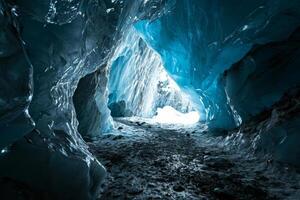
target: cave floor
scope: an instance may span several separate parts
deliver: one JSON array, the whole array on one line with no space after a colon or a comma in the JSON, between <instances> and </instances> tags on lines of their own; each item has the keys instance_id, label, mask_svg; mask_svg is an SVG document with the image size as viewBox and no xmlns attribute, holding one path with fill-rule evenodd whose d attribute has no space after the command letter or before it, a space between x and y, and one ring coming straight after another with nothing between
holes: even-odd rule
<instances>
[{"instance_id":1,"label":"cave floor","mask_svg":"<svg viewBox=\"0 0 300 200\"><path fill-rule=\"evenodd\" d=\"M297 170L286 166L282 167L267 160L257 158L253 156L245 156L245 154L235 151L226 148L218 142L218 138L209 136L206 134L201 134L201 128L173 128L145 123L140 120L136 121L127 119L116 119L115 124L117 130L110 134L105 134L95 142L89 142L90 149L97 157L102 164L106 167L108 174L104 183L102 192L99 200L124 199L216 199L224 200L245 199L291 199L293 200L300 199L300 179Z\"/></svg>"}]
</instances>

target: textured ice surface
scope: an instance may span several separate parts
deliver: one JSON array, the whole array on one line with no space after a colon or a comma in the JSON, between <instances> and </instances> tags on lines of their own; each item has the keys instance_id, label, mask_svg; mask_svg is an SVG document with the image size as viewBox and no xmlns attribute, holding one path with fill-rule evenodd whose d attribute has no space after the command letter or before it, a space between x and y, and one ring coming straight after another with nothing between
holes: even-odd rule
<instances>
[{"instance_id":1,"label":"textured ice surface","mask_svg":"<svg viewBox=\"0 0 300 200\"><path fill-rule=\"evenodd\" d=\"M109 101L113 116L114 115L121 117L133 115L143 117L150 117L155 115L157 109L166 106L171 106L181 112L188 112L194 109L198 109L199 106L195 104L187 93L182 90L170 77L162 64L162 60L158 54L150 48L145 43L133 27L129 27L125 32L118 45L109 63L110 67L109 84L108 89L110 94ZM123 106L124 111L120 113Z\"/></svg>"},{"instance_id":2,"label":"textured ice surface","mask_svg":"<svg viewBox=\"0 0 300 200\"><path fill-rule=\"evenodd\" d=\"M49 198L54 199L94 199L98 196L101 183L105 175L105 169L89 151L82 137L92 138L111 128L111 120L107 106L107 62L113 47L113 42L119 31L118 27L122 27L128 17L131 22L141 18L148 19L161 15L160 9L165 5L162 1L134 1L88 0L43 0L17 1L0 0L0 129L0 184L8 187L1 187L1 195L19 198L25 198L23 193L19 193L19 190L33 193L37 199Z\"/></svg>"},{"instance_id":3,"label":"textured ice surface","mask_svg":"<svg viewBox=\"0 0 300 200\"><path fill-rule=\"evenodd\" d=\"M228 128L240 125L242 121L247 119L240 116L242 112L246 112L230 101L233 96L224 90L224 86L220 81L220 77L225 70L228 69L246 55L255 44L265 44L274 41L280 41L285 39L300 25L299 10L300 5L299 1L283 1L277 0L273 1L213 1L209 0L205 1L191 0L193 1L168 1L168 4L173 5L171 11L158 19L152 21L146 20L138 21L135 25L136 29L142 34L145 41L160 54L167 70L178 84L183 87L193 88L197 93L206 108L207 120L211 121L211 127L224 127ZM268 101L268 96L264 95L264 100L268 106L272 105L272 101ZM269 89L276 90L276 88L273 84ZM248 102L250 107L257 102ZM265 77L272 77L270 73Z\"/></svg>"},{"instance_id":4,"label":"textured ice surface","mask_svg":"<svg viewBox=\"0 0 300 200\"><path fill-rule=\"evenodd\" d=\"M237 130L232 134L235 139L246 134L258 136L247 141L257 150L270 153L272 159L288 162L299 165L296 157L300 157L296 145L299 140L297 125L298 114L291 115L287 112L281 112L281 120L277 120L266 128L260 125L258 119L255 123L248 125L249 121L256 119L268 113L277 113L273 106L292 89L299 86L299 45L300 9L300 2L296 0L288 1L274 0L268 1L204 1L192 0L190 1L167 1L171 11L155 20L140 20L134 25L148 45L152 47L161 57L166 70L181 88L190 88L190 95L200 100L204 106L206 119L210 128L232 128L241 126L252 127L250 133L247 129ZM238 143L242 145L248 140L240 139ZM298 113L297 109L293 108L293 113ZM261 119L263 124L268 123ZM283 104L290 101L286 99ZM283 156L288 154L292 156ZM266 151L264 147L268 147Z\"/></svg>"},{"instance_id":5,"label":"textured ice surface","mask_svg":"<svg viewBox=\"0 0 300 200\"><path fill-rule=\"evenodd\" d=\"M114 1L110 0L33 0L29 1L15 0L0 0L0 178L0 184L9 182L13 185L8 189L0 187L6 194L20 194L15 191L18 186L42 196L49 196L53 199L93 199L97 197L105 172L104 168L89 151L82 137L93 138L112 127L111 120L107 106L107 81L108 65L112 64L112 79L133 84L139 82L137 99L131 96L135 92L135 87L123 88L110 82L110 90L119 90L113 101L119 101L124 98L131 111L143 115L153 115L153 109L163 105L171 105L182 112L190 109L189 104L177 89L161 93L157 91L166 89L172 83L169 78L165 86L150 90L146 82L156 85L161 75L165 75L162 69L162 65L174 81L192 100L211 128L232 128L242 125L239 130L234 130L226 142L233 147L236 142L241 146L248 142L256 150L269 153L272 159L299 165L298 154L299 97L292 92L299 84L299 44L300 4L299 0L256 0L250 1L230 0L226 1L210 0L177 1L173 0ZM114 70L122 70L127 79L122 80L122 74L115 74ZM139 34L129 32L132 24ZM119 52L115 58L113 52ZM128 61L131 65L124 65Z\"/></svg>"},{"instance_id":6,"label":"textured ice surface","mask_svg":"<svg viewBox=\"0 0 300 200\"><path fill-rule=\"evenodd\" d=\"M118 12L105 13L106 8L115 6L107 1L89 1L73 0L53 1L46 0L18 1L10 1L0 0L1 43L0 68L0 146L1 150L0 159L0 171L1 183L5 183L4 178L9 179L13 185L9 190L2 189L0 194L18 194L15 188L21 184L24 190L34 191L37 196L53 199L93 199L98 195L101 182L105 174L104 168L88 150L88 148L77 129L78 123L72 99L78 83L81 78L103 67L115 28ZM94 94L103 97L105 93L99 94ZM101 121L106 121L110 119L106 117ZM101 112L105 112L104 108Z\"/></svg>"},{"instance_id":7,"label":"textured ice surface","mask_svg":"<svg viewBox=\"0 0 300 200\"><path fill-rule=\"evenodd\" d=\"M198 98L205 109L206 120L210 128L232 128L243 125L247 126L249 120L264 115L265 111L276 114L273 105L282 98L292 89L299 86L299 45L300 9L300 2L296 0L288 1L275 0L269 1L204 1L192 0L190 1L167 1L171 11L154 20L141 20L136 22L134 26L142 36L143 40L161 56L165 68L171 76L181 88L190 88L190 94L194 99ZM258 121L248 126L256 128L250 134L258 137L249 140L256 148L254 149L265 151L264 147L268 146L268 151L273 159L300 165L296 158L300 155L295 145L299 139L296 123L299 117L297 114L290 116L287 112L281 112L281 120L277 120L271 125L265 129L258 125ZM233 135L238 136L248 134L248 131L236 131ZM243 144L244 140L240 139L238 143ZM287 152L290 156L284 156ZM285 100L285 104L290 100ZM297 109L292 110L297 113ZM272 138L282 138L277 140Z\"/></svg>"},{"instance_id":8,"label":"textured ice surface","mask_svg":"<svg viewBox=\"0 0 300 200\"><path fill-rule=\"evenodd\" d=\"M265 156L271 161L275 161L273 160L289 163L295 165L300 166L299 157L300 157L299 144L300 135L299 134L299 125L300 89L297 87L285 93L283 97L270 108L252 118L246 123L245 123L237 130L231 132L230 134L225 140L226 145L231 148L237 148L243 151L247 149L248 153L255 152L264 157Z\"/></svg>"}]
</instances>

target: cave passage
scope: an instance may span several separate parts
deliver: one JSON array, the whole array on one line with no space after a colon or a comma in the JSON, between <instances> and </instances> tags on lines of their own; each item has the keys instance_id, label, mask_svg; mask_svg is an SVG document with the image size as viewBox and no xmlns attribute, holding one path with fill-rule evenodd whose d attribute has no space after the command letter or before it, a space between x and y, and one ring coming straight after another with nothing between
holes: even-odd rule
<instances>
[{"instance_id":1,"label":"cave passage","mask_svg":"<svg viewBox=\"0 0 300 200\"><path fill-rule=\"evenodd\" d=\"M82 0L0 0L0 200L145 200L150 199L177 200L300 200L300 0Z\"/></svg>"},{"instance_id":2,"label":"cave passage","mask_svg":"<svg viewBox=\"0 0 300 200\"><path fill-rule=\"evenodd\" d=\"M148 118L154 121L172 124L194 124L200 121L200 106L194 102L192 96L182 88L170 77L163 64L162 57L146 43L140 34L133 25L127 28L119 42L112 57L110 58L109 65L108 87L109 99L108 106L110 109L112 117L130 117L134 116Z\"/></svg>"},{"instance_id":3,"label":"cave passage","mask_svg":"<svg viewBox=\"0 0 300 200\"><path fill-rule=\"evenodd\" d=\"M108 78L109 107L113 118L114 129L100 137L96 141L88 143L92 151L107 170L107 176L101 192L100 200L111 199L217 199L223 200L242 199L295 199L299 197L300 175L297 167L275 162L272 157L268 155L256 154L251 147L251 139L229 134L223 129L210 129L205 113L209 109L194 101L192 95L172 79L166 70L160 55L148 45L134 27L130 27L119 43L114 54L110 60L110 70Z\"/></svg>"}]
</instances>

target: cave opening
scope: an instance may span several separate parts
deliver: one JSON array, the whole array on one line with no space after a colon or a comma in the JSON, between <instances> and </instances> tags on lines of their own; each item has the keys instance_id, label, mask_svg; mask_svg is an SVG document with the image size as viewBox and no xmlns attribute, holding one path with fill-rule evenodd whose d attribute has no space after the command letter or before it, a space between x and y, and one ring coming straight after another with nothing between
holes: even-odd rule
<instances>
[{"instance_id":1,"label":"cave opening","mask_svg":"<svg viewBox=\"0 0 300 200\"><path fill-rule=\"evenodd\" d=\"M243 200L300 199L300 69L300 0L292 0L91 0L0 0L0 198L6 200L70 200L115 200L140 199Z\"/></svg>"},{"instance_id":2,"label":"cave opening","mask_svg":"<svg viewBox=\"0 0 300 200\"><path fill-rule=\"evenodd\" d=\"M195 124L200 121L200 111L199 107L193 100L190 94L182 88L173 80L164 67L163 62L159 54L147 44L135 28L134 25L128 27L125 33L117 44L115 50L108 63L109 67L108 78L108 106L111 112L111 116L115 118L126 117L139 117L139 120L145 120L154 123L163 123L177 125L190 125Z\"/></svg>"}]
</instances>

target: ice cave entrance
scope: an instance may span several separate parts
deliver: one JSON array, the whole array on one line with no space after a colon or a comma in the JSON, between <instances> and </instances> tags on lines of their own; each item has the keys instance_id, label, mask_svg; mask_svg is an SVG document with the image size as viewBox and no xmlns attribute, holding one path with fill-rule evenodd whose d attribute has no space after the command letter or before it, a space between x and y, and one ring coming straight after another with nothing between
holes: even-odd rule
<instances>
[{"instance_id":1,"label":"ice cave entrance","mask_svg":"<svg viewBox=\"0 0 300 200\"><path fill-rule=\"evenodd\" d=\"M171 124L194 124L198 122L201 116L194 102L188 92L184 91L184 88L180 88L165 70L161 57L151 48L147 44L132 26L128 31L124 31L125 34L118 43L109 63L109 82L108 86L109 94L109 106L112 117L141 117L156 123Z\"/></svg>"}]
</instances>

